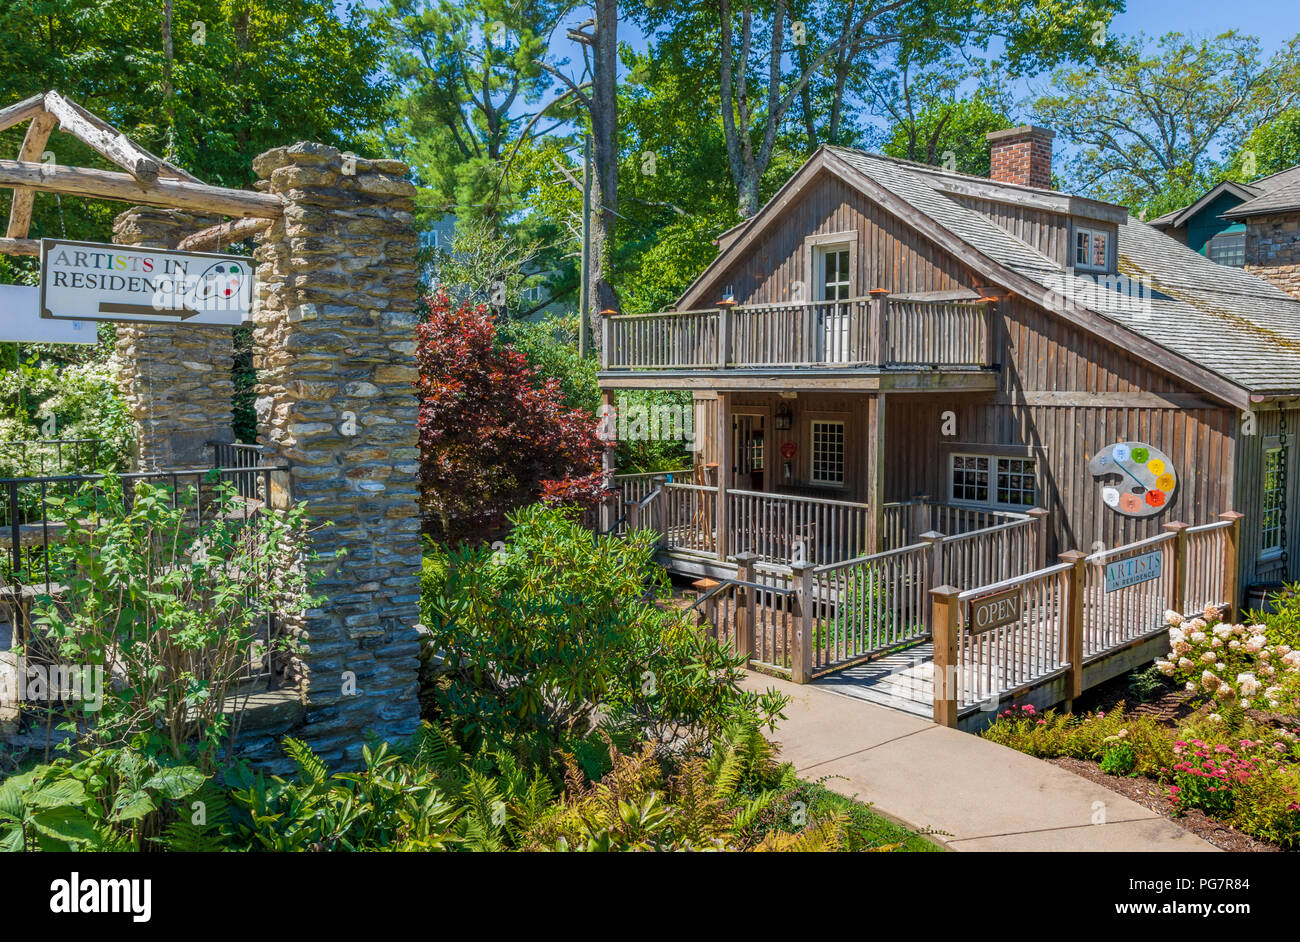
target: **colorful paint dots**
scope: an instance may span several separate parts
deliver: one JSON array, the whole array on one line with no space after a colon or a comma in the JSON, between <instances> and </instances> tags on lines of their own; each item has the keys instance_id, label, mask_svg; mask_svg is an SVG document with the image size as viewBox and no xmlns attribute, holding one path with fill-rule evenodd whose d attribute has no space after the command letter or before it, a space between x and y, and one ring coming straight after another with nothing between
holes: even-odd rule
<instances>
[{"instance_id":1,"label":"colorful paint dots","mask_svg":"<svg viewBox=\"0 0 1300 942\"><path fill-rule=\"evenodd\" d=\"M1099 450L1088 462L1088 469L1101 486L1102 503L1113 510L1127 516L1143 517L1163 512L1173 501L1178 482L1177 475L1167 454L1147 443L1127 441L1111 444Z\"/></svg>"}]
</instances>

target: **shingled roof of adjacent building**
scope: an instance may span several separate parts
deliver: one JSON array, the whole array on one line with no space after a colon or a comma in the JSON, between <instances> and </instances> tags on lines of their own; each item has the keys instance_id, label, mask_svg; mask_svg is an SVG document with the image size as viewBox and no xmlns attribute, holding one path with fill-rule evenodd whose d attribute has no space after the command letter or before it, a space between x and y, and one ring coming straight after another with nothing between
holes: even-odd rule
<instances>
[{"instance_id":1,"label":"shingled roof of adjacent building","mask_svg":"<svg viewBox=\"0 0 1300 942\"><path fill-rule=\"evenodd\" d=\"M1126 208L1050 190L1007 184L847 148L827 147L821 149L878 185L994 263L1043 287L1042 295L1030 299L1050 309L1085 308L1255 395L1300 392L1300 301L1265 280L1240 269L1218 265L1132 216ZM957 196L970 196L1013 204L1031 200L1065 214L1110 220L1118 224L1119 273L1144 280L1152 290L1147 304L1064 303L1066 299L1098 297L1098 278L1068 268L1012 234L987 216L964 204ZM748 222L753 227L763 216L767 206ZM732 243L739 243L747 233L741 232Z\"/></svg>"}]
</instances>

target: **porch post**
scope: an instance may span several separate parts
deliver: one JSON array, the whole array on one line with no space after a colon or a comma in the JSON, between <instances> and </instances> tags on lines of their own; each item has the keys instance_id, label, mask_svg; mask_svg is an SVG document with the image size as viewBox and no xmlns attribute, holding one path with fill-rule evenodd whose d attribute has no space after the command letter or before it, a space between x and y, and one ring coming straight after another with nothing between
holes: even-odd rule
<instances>
[{"instance_id":1,"label":"porch post","mask_svg":"<svg viewBox=\"0 0 1300 942\"><path fill-rule=\"evenodd\" d=\"M605 443L601 458L602 468L602 485L607 489L614 489L614 478L616 467L617 418L612 391L602 389L602 416L601 437ZM609 532L617 522L619 512L618 495L613 498L603 499L600 506L599 525L602 531ZM604 336L608 336L608 331L603 331Z\"/></svg>"},{"instance_id":2,"label":"porch post","mask_svg":"<svg viewBox=\"0 0 1300 942\"><path fill-rule=\"evenodd\" d=\"M1186 597L1186 548L1188 524L1175 521L1164 524L1162 530L1174 533L1174 571L1171 586L1171 596L1168 608L1183 615Z\"/></svg>"},{"instance_id":3,"label":"porch post","mask_svg":"<svg viewBox=\"0 0 1300 942\"><path fill-rule=\"evenodd\" d=\"M957 677L959 642L959 620L958 615L960 590L950 585L943 585L930 589L934 638L933 645L933 676L934 690L933 719L936 724L952 728L956 727L958 718Z\"/></svg>"},{"instance_id":4,"label":"porch post","mask_svg":"<svg viewBox=\"0 0 1300 942\"><path fill-rule=\"evenodd\" d=\"M746 657L746 666L752 656L754 648L757 594L751 586L744 586L737 592L735 607L736 619L734 643L736 653ZM757 580L755 564L759 558L757 554L750 552L737 553L738 580L754 584Z\"/></svg>"},{"instance_id":5,"label":"porch post","mask_svg":"<svg viewBox=\"0 0 1300 942\"><path fill-rule=\"evenodd\" d=\"M812 677L813 653L817 609L815 599L814 565L809 562L794 562L792 566L792 581L796 590L798 610L794 625L791 650L789 656L792 682L799 684L811 683Z\"/></svg>"},{"instance_id":6,"label":"porch post","mask_svg":"<svg viewBox=\"0 0 1300 942\"><path fill-rule=\"evenodd\" d=\"M734 461L734 445L732 431L732 393L719 391L717 395L718 405L718 473L716 519L716 537L717 553L719 561L726 561L730 546L729 533L729 503L727 494Z\"/></svg>"},{"instance_id":7,"label":"porch post","mask_svg":"<svg viewBox=\"0 0 1300 942\"><path fill-rule=\"evenodd\" d=\"M944 578L942 562L942 544L944 540L944 535L934 530L930 530L919 535L916 539L929 544L925 564L925 590L931 590L943 584ZM932 619L932 607L925 604L923 616L927 634L934 636L935 626Z\"/></svg>"},{"instance_id":8,"label":"porch post","mask_svg":"<svg viewBox=\"0 0 1300 942\"><path fill-rule=\"evenodd\" d=\"M1060 561L1071 565L1071 570L1065 574L1069 584L1065 641L1066 649L1063 653L1069 664L1069 670L1066 681L1066 701L1072 701L1081 696L1083 689L1083 597L1086 554L1076 549L1059 554Z\"/></svg>"},{"instance_id":9,"label":"porch post","mask_svg":"<svg viewBox=\"0 0 1300 942\"><path fill-rule=\"evenodd\" d=\"M1219 515L1219 519L1230 521L1225 533L1223 568L1223 591L1229 607L1228 620L1233 623L1237 621L1239 614L1240 588L1239 582L1240 544L1240 536L1242 513L1234 511L1228 511Z\"/></svg>"},{"instance_id":10,"label":"porch post","mask_svg":"<svg viewBox=\"0 0 1300 942\"><path fill-rule=\"evenodd\" d=\"M1048 544L1046 528L1049 513L1045 508L1034 507L1025 512L1033 519L1031 525L1031 535L1030 565L1037 569L1046 568L1047 564L1047 548Z\"/></svg>"},{"instance_id":11,"label":"porch post","mask_svg":"<svg viewBox=\"0 0 1300 942\"><path fill-rule=\"evenodd\" d=\"M867 543L867 554L875 554L882 550L883 517L884 505L884 466L886 418L886 400L883 393L874 393L868 401L867 484L867 501L869 508Z\"/></svg>"},{"instance_id":12,"label":"porch post","mask_svg":"<svg viewBox=\"0 0 1300 942\"><path fill-rule=\"evenodd\" d=\"M913 543L920 539L920 535L930 529L931 518L928 495L919 494L913 497L913 504L911 508L911 519L908 533L904 539L904 544Z\"/></svg>"},{"instance_id":13,"label":"porch post","mask_svg":"<svg viewBox=\"0 0 1300 942\"><path fill-rule=\"evenodd\" d=\"M874 366L883 366L886 349L886 326L889 290L882 288L874 288L869 291L870 299L868 321L868 363Z\"/></svg>"}]
</instances>

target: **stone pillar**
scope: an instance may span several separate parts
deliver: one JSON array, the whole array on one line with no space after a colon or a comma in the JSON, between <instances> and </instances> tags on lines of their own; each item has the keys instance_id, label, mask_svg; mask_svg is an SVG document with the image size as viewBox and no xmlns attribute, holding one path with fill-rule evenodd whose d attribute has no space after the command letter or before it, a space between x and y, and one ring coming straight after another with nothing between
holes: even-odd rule
<instances>
[{"instance_id":1,"label":"stone pillar","mask_svg":"<svg viewBox=\"0 0 1300 942\"><path fill-rule=\"evenodd\" d=\"M413 225L414 188L401 161L358 159L327 146L301 143L265 152L253 162L262 187L286 200L286 213L266 230L256 251L258 285L254 319L259 377L257 411L266 460L291 466L275 483L275 501L308 501L313 520L333 524L315 533L313 549L324 558L345 549L343 560L319 562L315 592L329 598L290 629L300 644L295 667L306 693L305 725L297 731L332 764L354 764L369 731L387 739L411 734L418 721L418 609L421 569L415 345L417 240Z\"/></svg>"},{"instance_id":2,"label":"stone pillar","mask_svg":"<svg viewBox=\"0 0 1300 942\"><path fill-rule=\"evenodd\" d=\"M136 461L140 471L211 466L211 450L205 445L209 440L232 442L233 348L231 327L121 323L117 325L116 357L119 386L136 422ZM120 214L114 221L113 240L117 244L169 249L187 235L220 221L219 217L137 206Z\"/></svg>"}]
</instances>

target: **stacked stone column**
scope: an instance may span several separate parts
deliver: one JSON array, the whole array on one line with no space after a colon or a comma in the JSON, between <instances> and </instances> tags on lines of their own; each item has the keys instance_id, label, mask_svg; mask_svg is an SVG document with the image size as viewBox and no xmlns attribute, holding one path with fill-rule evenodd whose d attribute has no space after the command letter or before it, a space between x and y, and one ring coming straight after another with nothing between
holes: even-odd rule
<instances>
[{"instance_id":1,"label":"stacked stone column","mask_svg":"<svg viewBox=\"0 0 1300 942\"><path fill-rule=\"evenodd\" d=\"M211 466L210 441L232 442L233 349L231 327L122 323L117 325L118 378L123 396L136 422L136 464L141 471ZM218 217L201 216L184 211L135 207L117 216L112 232L115 244L170 249L185 236L218 222Z\"/></svg>"},{"instance_id":2,"label":"stacked stone column","mask_svg":"<svg viewBox=\"0 0 1300 942\"><path fill-rule=\"evenodd\" d=\"M418 721L418 612L421 554L417 477L418 455L415 349L416 251L413 186L406 180L407 167L398 161L358 159L327 146L302 143L261 154L253 163L262 188L285 199L285 214L267 229L255 254L258 264L255 328L259 430L268 461L291 467L275 479L275 502L306 501L313 520L333 525L314 534L314 549L325 560L316 565L315 593L329 599L290 628L300 645L294 666L304 684L307 705L300 734L330 762L352 764L360 752L366 731L387 738L409 735ZM343 559L330 559L339 548L347 552Z\"/></svg>"}]
</instances>

